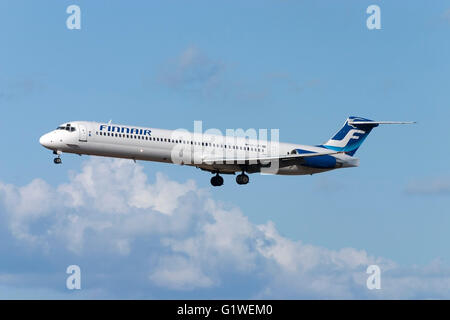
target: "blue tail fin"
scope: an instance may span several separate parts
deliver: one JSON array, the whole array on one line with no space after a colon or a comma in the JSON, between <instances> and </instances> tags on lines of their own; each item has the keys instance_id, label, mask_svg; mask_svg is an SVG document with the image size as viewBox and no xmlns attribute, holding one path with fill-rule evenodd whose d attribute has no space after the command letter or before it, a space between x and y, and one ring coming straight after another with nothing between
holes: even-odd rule
<instances>
[{"instance_id":1,"label":"blue tail fin","mask_svg":"<svg viewBox=\"0 0 450 320\"><path fill-rule=\"evenodd\" d=\"M343 127L329 140L322 146L328 149L345 152L352 157L358 149L374 127L378 127L379 123L371 120L359 117L349 117L346 121Z\"/></svg>"}]
</instances>

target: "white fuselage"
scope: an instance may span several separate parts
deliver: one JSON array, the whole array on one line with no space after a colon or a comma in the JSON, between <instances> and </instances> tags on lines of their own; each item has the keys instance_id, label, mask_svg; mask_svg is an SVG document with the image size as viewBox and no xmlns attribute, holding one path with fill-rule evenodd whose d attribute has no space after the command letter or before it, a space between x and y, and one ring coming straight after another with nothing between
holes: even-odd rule
<instances>
[{"instance_id":1,"label":"white fuselage","mask_svg":"<svg viewBox=\"0 0 450 320\"><path fill-rule=\"evenodd\" d=\"M58 129L41 136L40 142L43 146L58 153L69 153L150 161L154 161L194 166L211 172L232 173L243 171L242 166L236 163L206 163L205 159L224 157L229 158L249 159L291 154L300 149L304 151L319 152L327 150L321 147L286 143L282 143L239 137L224 137L219 135L196 133L190 133L186 131L149 128L81 121L76 121L61 125ZM337 168L358 166L358 160L345 154L335 154L336 166L324 168L311 166L299 163L293 163L276 169L274 174L295 175L311 174L331 170ZM249 166L246 171L251 172L260 172L256 166Z\"/></svg>"}]
</instances>

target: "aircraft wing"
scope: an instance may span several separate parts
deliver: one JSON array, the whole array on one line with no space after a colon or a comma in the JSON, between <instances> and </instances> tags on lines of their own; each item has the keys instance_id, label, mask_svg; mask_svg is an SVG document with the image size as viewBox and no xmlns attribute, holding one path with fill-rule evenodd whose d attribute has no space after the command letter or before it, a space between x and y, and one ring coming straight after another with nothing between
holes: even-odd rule
<instances>
[{"instance_id":1,"label":"aircraft wing","mask_svg":"<svg viewBox=\"0 0 450 320\"><path fill-rule=\"evenodd\" d=\"M208 157L203 160L204 163L209 164L223 163L227 164L232 163L240 164L253 163L255 164L260 163L269 163L275 161L284 161L314 157L343 153L342 151L338 151L330 150L331 151L300 153L292 154L275 156L267 157L269 156L253 157L243 157L239 158L233 157L212 157L208 158Z\"/></svg>"}]
</instances>

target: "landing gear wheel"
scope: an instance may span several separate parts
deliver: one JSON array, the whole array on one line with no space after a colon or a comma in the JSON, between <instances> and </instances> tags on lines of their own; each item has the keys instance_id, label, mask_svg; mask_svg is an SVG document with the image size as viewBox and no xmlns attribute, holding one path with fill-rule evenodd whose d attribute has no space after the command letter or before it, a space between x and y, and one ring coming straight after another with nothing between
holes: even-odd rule
<instances>
[{"instance_id":1,"label":"landing gear wheel","mask_svg":"<svg viewBox=\"0 0 450 320\"><path fill-rule=\"evenodd\" d=\"M247 184L249 181L249 176L244 173L241 174L236 177L236 182L241 185Z\"/></svg>"},{"instance_id":2,"label":"landing gear wheel","mask_svg":"<svg viewBox=\"0 0 450 320\"><path fill-rule=\"evenodd\" d=\"M219 186L223 185L224 181L222 177L217 174L217 175L211 178L211 182L212 186Z\"/></svg>"},{"instance_id":3,"label":"landing gear wheel","mask_svg":"<svg viewBox=\"0 0 450 320\"><path fill-rule=\"evenodd\" d=\"M54 163L57 164L61 164L62 162L61 158L57 157L58 158L54 158Z\"/></svg>"}]
</instances>

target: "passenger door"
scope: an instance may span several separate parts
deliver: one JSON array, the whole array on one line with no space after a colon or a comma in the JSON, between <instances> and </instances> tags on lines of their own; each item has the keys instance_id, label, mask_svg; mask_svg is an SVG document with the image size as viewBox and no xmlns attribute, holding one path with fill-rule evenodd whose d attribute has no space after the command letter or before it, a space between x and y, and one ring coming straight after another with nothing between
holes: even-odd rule
<instances>
[{"instance_id":1,"label":"passenger door","mask_svg":"<svg viewBox=\"0 0 450 320\"><path fill-rule=\"evenodd\" d=\"M87 142L87 131L85 126L80 124L79 127L79 141L83 142Z\"/></svg>"}]
</instances>

